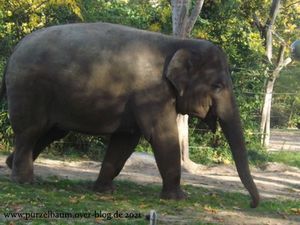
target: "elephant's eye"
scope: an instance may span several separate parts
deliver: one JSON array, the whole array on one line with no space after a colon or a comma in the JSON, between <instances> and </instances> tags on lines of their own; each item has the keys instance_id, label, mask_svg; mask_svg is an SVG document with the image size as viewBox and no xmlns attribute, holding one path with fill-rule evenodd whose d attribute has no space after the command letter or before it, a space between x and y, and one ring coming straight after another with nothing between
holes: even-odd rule
<instances>
[{"instance_id":1,"label":"elephant's eye","mask_svg":"<svg viewBox=\"0 0 300 225\"><path fill-rule=\"evenodd\" d=\"M216 92L220 92L222 90L223 86L222 84L218 82L219 83L213 83L211 86L213 91Z\"/></svg>"}]
</instances>

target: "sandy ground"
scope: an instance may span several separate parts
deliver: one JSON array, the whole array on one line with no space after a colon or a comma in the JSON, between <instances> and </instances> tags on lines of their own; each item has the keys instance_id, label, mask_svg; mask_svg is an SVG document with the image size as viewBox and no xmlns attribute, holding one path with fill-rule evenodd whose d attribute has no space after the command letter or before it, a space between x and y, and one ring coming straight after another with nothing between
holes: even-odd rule
<instances>
[{"instance_id":1,"label":"sandy ground","mask_svg":"<svg viewBox=\"0 0 300 225\"><path fill-rule=\"evenodd\" d=\"M298 129L291 129L285 130L277 129L273 129L271 130L270 143L268 149L272 151L279 151L283 150L288 151L300 151L300 130Z\"/></svg>"},{"instance_id":2,"label":"sandy ground","mask_svg":"<svg viewBox=\"0 0 300 225\"><path fill-rule=\"evenodd\" d=\"M300 169L276 163L270 163L263 170L252 167L252 173L261 195L262 200L271 198L278 199L300 199ZM207 188L211 189L247 193L241 183L234 166L230 165L222 165L209 167L198 165L192 173L182 168L182 184L188 184ZM62 161L39 158L35 164L35 175L43 177L54 176L70 179L78 179L95 180L99 172L100 163L92 161L75 161L77 162ZM211 211L209 210L201 215L202 221L213 222L219 224L276 224L280 225L285 224L300 224L300 215L291 216L281 215L279 212L278 215L271 215L260 213L255 213L245 212L241 209L237 209L233 211ZM127 162L123 170L117 179L125 179L144 184L151 183L161 184L161 179L153 156L143 153L134 153ZM5 157L0 155L0 176L8 176L10 171L5 164ZM169 216L160 217L162 224L163 222L175 224L178 218ZM179 224L188 224L183 218Z\"/></svg>"}]
</instances>

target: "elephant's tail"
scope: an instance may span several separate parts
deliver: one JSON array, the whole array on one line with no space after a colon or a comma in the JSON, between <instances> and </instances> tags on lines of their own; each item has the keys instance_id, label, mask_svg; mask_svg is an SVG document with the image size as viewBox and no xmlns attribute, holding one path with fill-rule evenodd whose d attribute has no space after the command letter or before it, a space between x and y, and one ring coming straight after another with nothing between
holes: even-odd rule
<instances>
[{"instance_id":1,"label":"elephant's tail","mask_svg":"<svg viewBox=\"0 0 300 225\"><path fill-rule=\"evenodd\" d=\"M5 78L7 66L6 66L4 70L3 76L0 89L0 102L3 100L6 94L6 89Z\"/></svg>"}]
</instances>

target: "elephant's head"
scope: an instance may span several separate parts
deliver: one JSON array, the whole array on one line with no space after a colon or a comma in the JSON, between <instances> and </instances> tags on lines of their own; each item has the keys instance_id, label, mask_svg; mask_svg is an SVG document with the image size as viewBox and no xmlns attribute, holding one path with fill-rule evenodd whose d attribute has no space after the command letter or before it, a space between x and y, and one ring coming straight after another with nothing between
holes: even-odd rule
<instances>
[{"instance_id":1,"label":"elephant's head","mask_svg":"<svg viewBox=\"0 0 300 225\"><path fill-rule=\"evenodd\" d=\"M211 129L215 129L217 120L218 120L230 146L240 179L252 197L251 207L256 207L259 202L259 195L255 184L250 173L242 128L239 113L233 93L232 84L229 72L226 56L220 48L211 44L208 48L206 43L205 47L193 48L186 48L177 50L172 57L168 65L166 72L166 77L172 84L176 93L176 97L177 111L182 114L186 114L196 116L207 121Z\"/></svg>"}]
</instances>

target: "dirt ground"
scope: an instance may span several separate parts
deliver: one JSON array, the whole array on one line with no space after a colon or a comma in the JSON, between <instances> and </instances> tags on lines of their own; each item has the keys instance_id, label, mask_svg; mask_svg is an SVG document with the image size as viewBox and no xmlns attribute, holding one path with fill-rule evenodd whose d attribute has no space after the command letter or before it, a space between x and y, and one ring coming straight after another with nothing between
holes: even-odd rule
<instances>
[{"instance_id":1,"label":"dirt ground","mask_svg":"<svg viewBox=\"0 0 300 225\"><path fill-rule=\"evenodd\" d=\"M276 163L270 163L263 169L252 168L253 175L261 195L262 201L269 198L280 199L300 199L300 169ZM230 165L222 165L209 167L200 165L189 172L183 168L182 171L182 184L188 184L211 189L247 193L241 183L234 166ZM73 162L53 160L41 158L35 162L35 175L43 177L52 176L56 176L69 179L80 179L95 180L99 172L100 163L92 161L79 161ZM245 212L239 208L234 211L228 211L206 212L201 215L203 221L221 224L273 224L283 225L286 224L292 225L300 224L300 216L273 215ZM143 153L134 153L127 162L123 170L117 179L125 179L144 184L151 183L156 183L161 184L161 179L153 156ZM0 155L0 175L9 175L10 171L5 164L5 157ZM171 222L176 220L176 218L165 216L160 219Z\"/></svg>"},{"instance_id":2,"label":"dirt ground","mask_svg":"<svg viewBox=\"0 0 300 225\"><path fill-rule=\"evenodd\" d=\"M298 129L290 129L286 130L278 129L273 129L271 130L270 143L268 149L272 151L279 151L283 150L288 151L300 151L300 130Z\"/></svg>"}]
</instances>

